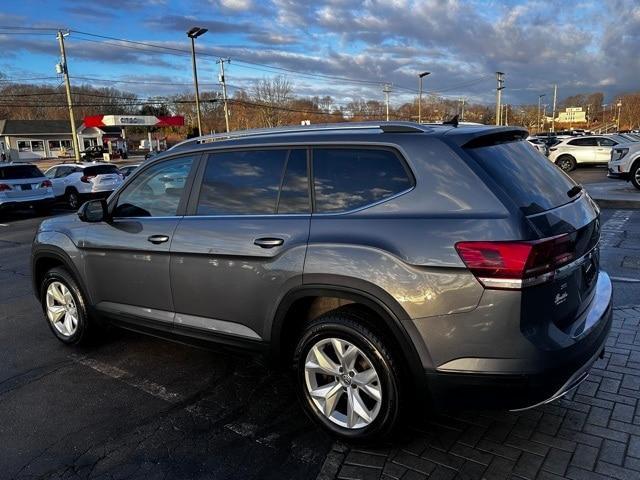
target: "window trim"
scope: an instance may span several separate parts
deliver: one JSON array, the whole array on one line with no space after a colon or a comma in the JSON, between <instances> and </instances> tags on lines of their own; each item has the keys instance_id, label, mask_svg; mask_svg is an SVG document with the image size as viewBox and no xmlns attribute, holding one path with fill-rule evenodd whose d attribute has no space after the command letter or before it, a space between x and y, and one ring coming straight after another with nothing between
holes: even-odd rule
<instances>
[{"instance_id":1,"label":"window trim","mask_svg":"<svg viewBox=\"0 0 640 480\"><path fill-rule=\"evenodd\" d=\"M300 145L280 144L282 145L246 146L236 146L229 148L203 151L201 164L197 175L194 181L190 199L186 211L185 216L200 218L252 218L297 217L311 217L313 205L311 199L310 183L312 176L310 169L310 147L306 145ZM287 154L280 181L280 190L281 188L289 158L292 150L306 150L307 160L307 167L308 185L307 190L309 201L309 213L277 213L278 202L276 205L276 212L268 214L219 214L197 215L197 208L203 184L204 177L209 157L218 153L229 153L249 151L254 150L262 151L267 150L286 150ZM279 189L277 200L279 203L280 193Z\"/></svg>"},{"instance_id":2,"label":"window trim","mask_svg":"<svg viewBox=\"0 0 640 480\"><path fill-rule=\"evenodd\" d=\"M187 206L192 196L192 189L197 172L200 168L202 163L202 152L180 152L168 157L164 157L154 160L146 165L142 165L135 170L129 175L121 186L108 197L107 202L107 210L109 215L110 221L125 220L142 220L176 218L181 218L186 215ZM158 165L187 157L193 157L193 161L191 170L185 182L185 186L175 215L170 216L154 217L145 216L139 217L134 216L126 217L112 217L121 194L127 189L129 184L139 175L151 168L155 168Z\"/></svg>"}]
</instances>

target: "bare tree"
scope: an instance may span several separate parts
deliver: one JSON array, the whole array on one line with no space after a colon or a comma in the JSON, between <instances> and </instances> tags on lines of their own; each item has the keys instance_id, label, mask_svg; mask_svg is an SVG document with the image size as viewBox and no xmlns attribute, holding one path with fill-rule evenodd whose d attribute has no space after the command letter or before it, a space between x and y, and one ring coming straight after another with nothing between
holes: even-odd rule
<instances>
[{"instance_id":1,"label":"bare tree","mask_svg":"<svg viewBox=\"0 0 640 480\"><path fill-rule=\"evenodd\" d=\"M259 105L256 105L262 126L269 127L274 127L283 125L289 123L289 116L286 109L293 98L292 94L293 90L292 84L283 76L278 76L272 79L263 79L257 82L253 90L253 101Z\"/></svg>"}]
</instances>

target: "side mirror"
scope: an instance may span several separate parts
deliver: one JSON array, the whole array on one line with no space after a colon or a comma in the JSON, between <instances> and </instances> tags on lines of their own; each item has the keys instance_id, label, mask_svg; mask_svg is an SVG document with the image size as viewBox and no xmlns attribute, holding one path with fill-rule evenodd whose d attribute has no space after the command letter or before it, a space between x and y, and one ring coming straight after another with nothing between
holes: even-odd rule
<instances>
[{"instance_id":1,"label":"side mirror","mask_svg":"<svg viewBox=\"0 0 640 480\"><path fill-rule=\"evenodd\" d=\"M105 221L108 215L107 212L107 202L103 199L99 199L95 200L92 200L85 203L79 208L78 212L78 216L81 221L93 223L98 222Z\"/></svg>"}]
</instances>

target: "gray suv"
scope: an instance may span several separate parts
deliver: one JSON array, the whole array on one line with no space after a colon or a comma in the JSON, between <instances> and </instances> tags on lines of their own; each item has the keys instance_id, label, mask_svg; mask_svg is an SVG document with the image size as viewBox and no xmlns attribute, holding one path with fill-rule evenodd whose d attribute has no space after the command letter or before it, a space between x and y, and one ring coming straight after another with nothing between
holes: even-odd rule
<instances>
[{"instance_id":1,"label":"gray suv","mask_svg":"<svg viewBox=\"0 0 640 480\"><path fill-rule=\"evenodd\" d=\"M410 401L423 409L457 405L526 409L557 399L581 382L603 350L611 323L612 286L608 275L599 269L600 211L584 190L526 143L527 131L511 127L428 125L393 122L331 125L247 132L187 140L141 166L107 200L88 201L77 214L44 220L34 240L32 259L34 288L52 332L65 344L80 344L109 324L182 341L215 342L270 354L293 368L300 402L309 416L335 435L356 441L389 434Z\"/></svg>"}]
</instances>

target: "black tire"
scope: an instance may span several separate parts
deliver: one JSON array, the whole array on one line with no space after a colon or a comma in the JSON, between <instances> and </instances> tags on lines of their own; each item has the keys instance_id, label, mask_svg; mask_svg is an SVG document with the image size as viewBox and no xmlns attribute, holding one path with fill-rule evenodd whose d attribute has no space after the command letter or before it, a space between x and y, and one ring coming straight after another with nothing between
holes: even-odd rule
<instances>
[{"instance_id":1,"label":"black tire","mask_svg":"<svg viewBox=\"0 0 640 480\"><path fill-rule=\"evenodd\" d=\"M95 333L99 330L98 325L91 322L88 313L87 304L85 298L73 276L66 269L59 267L54 267L46 273L40 286L40 297L45 319L51 330L60 341L68 345L84 345L89 343L95 337ZM58 282L63 284L68 290L73 298L75 304L77 315L77 327L74 334L66 336L59 332L49 319L47 312L47 289L52 282Z\"/></svg>"},{"instance_id":2,"label":"black tire","mask_svg":"<svg viewBox=\"0 0 640 480\"><path fill-rule=\"evenodd\" d=\"M34 210L38 216L49 216L51 213L52 209L51 205L37 205L39 206L35 206Z\"/></svg>"},{"instance_id":3,"label":"black tire","mask_svg":"<svg viewBox=\"0 0 640 480\"><path fill-rule=\"evenodd\" d=\"M73 188L68 188L65 194L65 201L68 207L73 210L78 210L81 205L80 197L77 191Z\"/></svg>"},{"instance_id":4,"label":"black tire","mask_svg":"<svg viewBox=\"0 0 640 480\"><path fill-rule=\"evenodd\" d=\"M640 161L636 161L636 162L632 167L630 171L631 181L631 182L634 186L636 188L640 190Z\"/></svg>"},{"instance_id":5,"label":"black tire","mask_svg":"<svg viewBox=\"0 0 640 480\"><path fill-rule=\"evenodd\" d=\"M570 172L576 168L576 162L575 158L570 155L561 155L554 163L565 172Z\"/></svg>"},{"instance_id":6,"label":"black tire","mask_svg":"<svg viewBox=\"0 0 640 480\"><path fill-rule=\"evenodd\" d=\"M347 441L360 442L389 437L400 422L402 382L398 365L388 346L381 340L380 336L367 327L360 312L347 306L331 311L307 324L296 346L293 359L294 372L298 397L306 414L315 422L335 436ZM377 414L368 425L357 428L350 428L338 424L326 416L314 402L309 392L305 372L305 364L310 350L321 341L329 338L335 338L346 341L357 347L365 356L378 375L381 394L380 406ZM348 387L342 386L341 398L336 405L341 401L347 402L343 392L350 393ZM370 403L372 398L363 390L357 393ZM334 383L338 382L338 377L325 376L328 380ZM356 391L361 387L351 385ZM342 377L346 377L348 373L343 371Z\"/></svg>"}]
</instances>

